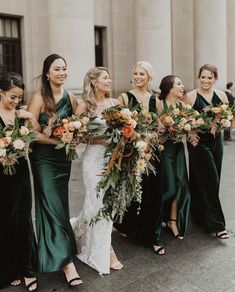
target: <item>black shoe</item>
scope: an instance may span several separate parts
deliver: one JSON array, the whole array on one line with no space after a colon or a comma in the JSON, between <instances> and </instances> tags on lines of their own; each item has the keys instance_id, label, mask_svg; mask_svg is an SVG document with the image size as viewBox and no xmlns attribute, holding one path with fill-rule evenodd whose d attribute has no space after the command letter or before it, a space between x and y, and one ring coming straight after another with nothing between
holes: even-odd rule
<instances>
[{"instance_id":1,"label":"black shoe","mask_svg":"<svg viewBox=\"0 0 235 292\"><path fill-rule=\"evenodd\" d=\"M179 234L174 234L173 230L172 229L168 224L168 222L173 221L177 222L177 220L175 219L169 219L166 224L166 229L172 232L174 237L181 240L184 238L178 233Z\"/></svg>"},{"instance_id":2,"label":"black shoe","mask_svg":"<svg viewBox=\"0 0 235 292\"><path fill-rule=\"evenodd\" d=\"M156 254L161 256L165 255L165 250L163 246L159 246L156 250L153 245L154 253L156 253ZM161 251L164 251L162 254Z\"/></svg>"},{"instance_id":3,"label":"black shoe","mask_svg":"<svg viewBox=\"0 0 235 292\"><path fill-rule=\"evenodd\" d=\"M35 280L31 282L27 285L26 286L27 290L31 292L34 291L36 291L38 288L38 284L37 280ZM34 285L36 284L36 287L31 289L30 288Z\"/></svg>"},{"instance_id":4,"label":"black shoe","mask_svg":"<svg viewBox=\"0 0 235 292\"><path fill-rule=\"evenodd\" d=\"M66 280L68 279L65 279L67 284L68 284L69 288L73 288L78 286L82 284L83 282L80 277L76 277L68 281ZM72 284L76 281L79 281L78 284Z\"/></svg>"}]
</instances>

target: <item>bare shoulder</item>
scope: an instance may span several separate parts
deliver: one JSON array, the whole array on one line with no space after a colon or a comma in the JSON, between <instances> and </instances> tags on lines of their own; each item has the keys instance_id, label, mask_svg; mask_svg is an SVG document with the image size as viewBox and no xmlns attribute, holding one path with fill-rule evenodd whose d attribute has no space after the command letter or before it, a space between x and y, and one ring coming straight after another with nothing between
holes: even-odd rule
<instances>
[{"instance_id":1,"label":"bare shoulder","mask_svg":"<svg viewBox=\"0 0 235 292\"><path fill-rule=\"evenodd\" d=\"M185 104L190 104L192 106L194 105L197 95L197 91L195 88L194 90L187 92L187 93L182 100L184 103Z\"/></svg>"},{"instance_id":2,"label":"bare shoulder","mask_svg":"<svg viewBox=\"0 0 235 292\"><path fill-rule=\"evenodd\" d=\"M218 89L216 89L214 90L217 95L223 103L228 103L228 100L226 95L225 92L222 91Z\"/></svg>"},{"instance_id":3,"label":"bare shoulder","mask_svg":"<svg viewBox=\"0 0 235 292\"><path fill-rule=\"evenodd\" d=\"M43 99L41 91L36 91L38 92L35 92L33 96L30 98L29 103L34 103L41 104L39 103L43 104Z\"/></svg>"},{"instance_id":4,"label":"bare shoulder","mask_svg":"<svg viewBox=\"0 0 235 292\"><path fill-rule=\"evenodd\" d=\"M75 111L75 114L79 114L78 115L83 113L87 113L87 106L85 102L83 101L85 100L79 99L77 102L77 107Z\"/></svg>"}]
</instances>

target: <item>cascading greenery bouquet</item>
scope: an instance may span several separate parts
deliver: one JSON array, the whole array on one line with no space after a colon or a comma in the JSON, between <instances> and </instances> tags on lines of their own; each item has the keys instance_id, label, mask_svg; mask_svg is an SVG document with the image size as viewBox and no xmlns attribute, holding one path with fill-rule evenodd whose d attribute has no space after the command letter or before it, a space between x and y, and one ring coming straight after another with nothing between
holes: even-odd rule
<instances>
[{"instance_id":1,"label":"cascading greenery bouquet","mask_svg":"<svg viewBox=\"0 0 235 292\"><path fill-rule=\"evenodd\" d=\"M106 121L107 128L104 134L107 143L104 159L104 171L101 175L101 179L97 186L97 196L103 196L103 207L99 210L97 215L91 220L91 225L103 218L114 220L121 218L132 200L136 201L140 203L142 194L141 185L143 173L156 172L152 163L154 159L157 159L154 149L164 150L159 140L158 134L152 130L157 128L157 117L154 113L131 111L130 109L120 105L107 108L103 113L103 117Z\"/></svg>"}]
</instances>

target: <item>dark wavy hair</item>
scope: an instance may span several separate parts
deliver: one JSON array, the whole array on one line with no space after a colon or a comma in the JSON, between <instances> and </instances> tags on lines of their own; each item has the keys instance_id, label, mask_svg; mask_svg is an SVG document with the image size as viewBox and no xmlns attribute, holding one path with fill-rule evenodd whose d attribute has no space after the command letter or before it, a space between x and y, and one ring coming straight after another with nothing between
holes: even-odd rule
<instances>
[{"instance_id":1,"label":"dark wavy hair","mask_svg":"<svg viewBox=\"0 0 235 292\"><path fill-rule=\"evenodd\" d=\"M67 65L66 60L61 56L57 54L51 54L44 60L43 65L42 74L40 75L41 79L41 91L45 107L45 112L50 115L52 115L55 111L55 104L52 91L49 80L48 79L47 74L49 70L51 65L54 61L58 59L62 59L64 62L67 67Z\"/></svg>"},{"instance_id":2,"label":"dark wavy hair","mask_svg":"<svg viewBox=\"0 0 235 292\"><path fill-rule=\"evenodd\" d=\"M175 78L179 76L173 75L168 75L164 77L161 81L159 87L161 91L159 96L157 97L161 100L165 100L171 89L173 88L174 84Z\"/></svg>"}]
</instances>

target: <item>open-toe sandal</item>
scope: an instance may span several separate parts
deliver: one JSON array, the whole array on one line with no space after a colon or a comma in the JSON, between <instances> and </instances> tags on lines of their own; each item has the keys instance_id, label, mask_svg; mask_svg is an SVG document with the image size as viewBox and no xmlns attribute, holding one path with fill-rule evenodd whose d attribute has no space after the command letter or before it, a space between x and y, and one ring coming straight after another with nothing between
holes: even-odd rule
<instances>
[{"instance_id":1,"label":"open-toe sandal","mask_svg":"<svg viewBox=\"0 0 235 292\"><path fill-rule=\"evenodd\" d=\"M26 285L25 283L25 285L27 290L31 292L34 291L36 291L38 287L38 283L37 280L35 280ZM36 284L36 287L34 288L31 287L34 285Z\"/></svg>"},{"instance_id":2,"label":"open-toe sandal","mask_svg":"<svg viewBox=\"0 0 235 292\"><path fill-rule=\"evenodd\" d=\"M217 238L220 239L224 240L229 238L229 235L227 231L223 231L225 232L217 232L216 235Z\"/></svg>"}]
</instances>

